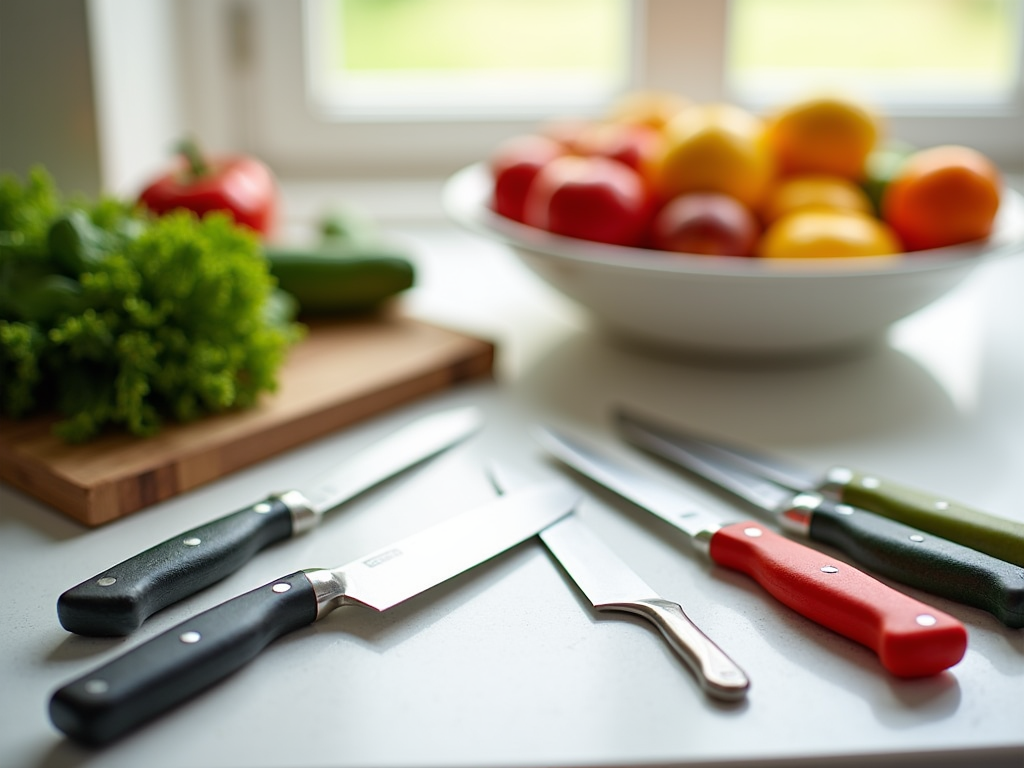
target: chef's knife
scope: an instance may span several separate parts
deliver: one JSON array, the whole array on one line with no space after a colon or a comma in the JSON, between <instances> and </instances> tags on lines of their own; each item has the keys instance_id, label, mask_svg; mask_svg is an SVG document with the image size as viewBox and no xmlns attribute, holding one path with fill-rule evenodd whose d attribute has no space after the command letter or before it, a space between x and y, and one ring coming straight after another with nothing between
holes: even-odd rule
<instances>
[{"instance_id":1,"label":"chef's knife","mask_svg":"<svg viewBox=\"0 0 1024 768\"><path fill-rule=\"evenodd\" d=\"M749 449L702 437L686 435L688 439L728 451L738 464L759 475L796 492L817 491L840 502L884 516L910 526L985 553L999 559L1024 567L1024 523L973 509L963 504L843 466L834 466L823 475ZM638 416L619 408L619 419L655 428ZM681 439L683 435L676 430L675 435Z\"/></svg>"},{"instance_id":2,"label":"chef's knife","mask_svg":"<svg viewBox=\"0 0 1024 768\"><path fill-rule=\"evenodd\" d=\"M716 564L748 574L778 600L808 618L872 649L888 672L901 677L920 677L939 673L959 662L966 651L967 635L965 627L953 617L897 591L845 563L783 537L757 522L724 524L679 492L622 462L603 454L596 446L549 428L538 432L538 439L552 455L604 486L682 530Z\"/></svg>"},{"instance_id":3,"label":"chef's knife","mask_svg":"<svg viewBox=\"0 0 1024 768\"><path fill-rule=\"evenodd\" d=\"M739 666L729 657L688 618L679 604L662 598L604 543L575 512L540 532L540 539L596 609L601 611L626 612L641 616L655 625L697 678L703 690L714 698L729 701L739 700L745 697L750 685L748 678ZM503 493L525 485L525 481L503 465L491 464L489 473L498 491Z\"/></svg>"},{"instance_id":4,"label":"chef's knife","mask_svg":"<svg viewBox=\"0 0 1024 768\"><path fill-rule=\"evenodd\" d=\"M152 614L195 593L238 570L265 547L316 527L325 513L396 474L437 454L478 430L482 418L476 408L458 408L429 415L403 427L310 482L301 490L291 490L270 496L244 508L173 537L94 576L60 595L57 605L58 618L65 629L81 635L124 636L137 629Z\"/></svg>"},{"instance_id":5,"label":"chef's knife","mask_svg":"<svg viewBox=\"0 0 1024 768\"><path fill-rule=\"evenodd\" d=\"M620 432L630 443L666 459L715 484L761 510L775 516L784 529L836 547L879 574L947 598L989 611L1007 626L1018 628L1024 626L1024 568L850 505L833 501L815 492L794 492L747 469L748 463L734 461L729 450L685 436L620 410L615 417Z\"/></svg>"},{"instance_id":6,"label":"chef's knife","mask_svg":"<svg viewBox=\"0 0 1024 768\"><path fill-rule=\"evenodd\" d=\"M108 743L175 706L246 664L276 638L312 623L340 606L361 605L382 612L511 548L572 511L580 494L563 482L535 485L464 513L337 568L300 570L214 607L145 642L107 664L57 690L51 698L49 712L54 725L73 739L92 745Z\"/></svg>"}]
</instances>

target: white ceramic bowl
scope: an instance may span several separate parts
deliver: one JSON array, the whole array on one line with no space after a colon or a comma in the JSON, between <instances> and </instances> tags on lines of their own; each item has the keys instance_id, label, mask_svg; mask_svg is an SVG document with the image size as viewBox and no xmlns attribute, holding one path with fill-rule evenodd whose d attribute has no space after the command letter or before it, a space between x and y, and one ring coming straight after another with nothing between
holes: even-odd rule
<instances>
[{"instance_id":1,"label":"white ceramic bowl","mask_svg":"<svg viewBox=\"0 0 1024 768\"><path fill-rule=\"evenodd\" d=\"M510 246L531 270L586 309L601 329L620 339L644 346L705 355L735 357L781 357L832 352L878 341L892 323L926 306L961 282L984 259L1024 250L1024 197L1007 189L993 234L984 241L886 258L769 260L678 254L608 245L555 235L499 216L489 208L491 181L485 165L479 163L455 173L446 183L442 201L449 216L464 227Z\"/></svg>"}]
</instances>

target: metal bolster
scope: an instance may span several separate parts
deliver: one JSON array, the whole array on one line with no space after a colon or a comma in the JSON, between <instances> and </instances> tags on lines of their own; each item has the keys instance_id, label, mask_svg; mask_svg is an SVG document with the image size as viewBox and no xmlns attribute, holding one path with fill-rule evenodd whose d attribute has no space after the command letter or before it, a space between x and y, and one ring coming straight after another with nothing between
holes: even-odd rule
<instances>
[{"instance_id":1,"label":"metal bolster","mask_svg":"<svg viewBox=\"0 0 1024 768\"><path fill-rule=\"evenodd\" d=\"M346 582L343 574L328 569L308 569L303 571L313 588L317 604L317 621L347 602L346 596Z\"/></svg>"},{"instance_id":2,"label":"metal bolster","mask_svg":"<svg viewBox=\"0 0 1024 768\"><path fill-rule=\"evenodd\" d=\"M833 498L841 499L843 490L853 479L855 475L852 469L842 466L834 466L828 470L820 489L824 494Z\"/></svg>"},{"instance_id":3,"label":"metal bolster","mask_svg":"<svg viewBox=\"0 0 1024 768\"><path fill-rule=\"evenodd\" d=\"M297 490L290 490L274 496L288 508L291 515L292 525L292 535L296 535L314 528L319 522L321 515L314 510L308 498Z\"/></svg>"},{"instance_id":4,"label":"metal bolster","mask_svg":"<svg viewBox=\"0 0 1024 768\"><path fill-rule=\"evenodd\" d=\"M710 526L699 531L692 537L691 541L696 550L705 556L709 556L710 552L710 546L712 538L721 528L721 526Z\"/></svg>"},{"instance_id":5,"label":"metal bolster","mask_svg":"<svg viewBox=\"0 0 1024 768\"><path fill-rule=\"evenodd\" d=\"M786 531L804 536L808 536L810 532L811 520L815 511L820 507L824 500L822 496L816 493L801 493L792 499L781 511L779 517L780 526Z\"/></svg>"}]
</instances>

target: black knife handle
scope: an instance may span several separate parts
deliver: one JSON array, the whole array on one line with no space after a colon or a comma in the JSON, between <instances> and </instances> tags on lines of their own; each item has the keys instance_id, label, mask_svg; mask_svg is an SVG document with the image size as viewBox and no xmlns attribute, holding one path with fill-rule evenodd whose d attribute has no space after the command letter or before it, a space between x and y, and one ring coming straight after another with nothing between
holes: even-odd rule
<instances>
[{"instance_id":1,"label":"black knife handle","mask_svg":"<svg viewBox=\"0 0 1024 768\"><path fill-rule=\"evenodd\" d=\"M810 538L836 547L876 573L934 594L988 611L1009 627L1024 628L1024 568L865 510L813 496L821 500L813 505L809 531Z\"/></svg>"},{"instance_id":2,"label":"black knife handle","mask_svg":"<svg viewBox=\"0 0 1024 768\"><path fill-rule=\"evenodd\" d=\"M290 537L293 531L291 507L278 497L270 497L246 508L217 519L167 540L87 580L63 593L56 602L59 621L66 630L82 635L101 636L124 636L134 631L153 613L191 595L236 571L262 549L273 543Z\"/></svg>"},{"instance_id":3,"label":"black knife handle","mask_svg":"<svg viewBox=\"0 0 1024 768\"><path fill-rule=\"evenodd\" d=\"M243 666L276 638L312 623L317 617L317 599L312 585L303 572L297 572L223 603L134 648L118 658L57 690L50 699L49 714L55 726L74 740L95 746L110 742L172 708Z\"/></svg>"}]
</instances>

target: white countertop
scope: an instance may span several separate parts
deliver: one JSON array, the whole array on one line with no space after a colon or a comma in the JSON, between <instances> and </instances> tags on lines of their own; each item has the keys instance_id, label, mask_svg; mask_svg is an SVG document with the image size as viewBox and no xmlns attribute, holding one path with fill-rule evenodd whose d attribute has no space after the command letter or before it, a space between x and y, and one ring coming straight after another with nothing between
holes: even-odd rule
<instances>
[{"instance_id":1,"label":"white countertop","mask_svg":"<svg viewBox=\"0 0 1024 768\"><path fill-rule=\"evenodd\" d=\"M904 588L965 622L971 643L963 661L937 678L907 681L888 676L870 651L775 604L752 580L708 564L674 528L590 486L580 513L662 596L680 602L690 617L741 665L753 681L747 702L729 706L709 701L654 628L635 617L594 612L536 539L383 614L347 607L277 642L235 675L173 712L100 752L66 742L47 720L46 704L53 689L205 608L303 567L333 567L493 496L481 467L488 458L503 458L539 475L561 471L543 458L525 428L538 420L570 425L615 443L606 419L611 403L631 404L675 422L749 443L823 469L840 461L946 495L1000 515L1024 520L1020 489L1024 466L1024 254L983 265L955 292L895 327L889 344L854 359L787 365L710 365L638 353L612 345L589 330L585 316L528 272L504 249L446 225L423 222L395 230L414 246L420 283L404 300L410 314L491 339L499 346L495 381L464 386L344 431L97 530L88 530L7 486L0 486L0 566L5 584L0 645L0 766L34 766L297 766L795 766L916 765L1020 766L1024 756L1024 630L1006 629L987 613ZM333 513L315 533L272 547L230 578L151 618L135 636L121 640L69 636L56 621L55 600L63 590L156 542L309 477L418 414L455 404L478 404L488 416L483 432L447 454ZM676 474L673 479L730 520L751 514Z\"/></svg>"}]
</instances>

